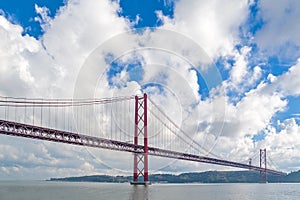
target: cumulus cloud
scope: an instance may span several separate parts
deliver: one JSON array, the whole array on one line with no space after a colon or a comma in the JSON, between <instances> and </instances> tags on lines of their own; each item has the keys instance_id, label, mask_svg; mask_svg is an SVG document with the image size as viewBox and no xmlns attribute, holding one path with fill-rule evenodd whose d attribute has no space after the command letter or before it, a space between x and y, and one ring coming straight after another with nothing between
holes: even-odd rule
<instances>
[{"instance_id":1,"label":"cumulus cloud","mask_svg":"<svg viewBox=\"0 0 300 200\"><path fill-rule=\"evenodd\" d=\"M270 124L273 117L288 106L286 97L299 95L300 61L287 72L280 76L269 75L267 79L262 79L263 69L259 66L250 66L251 47L243 46L238 49L234 47L240 43L239 29L245 22L248 16L250 1L205 1L176 1L173 19L164 16L157 10L157 14L163 22L163 26L154 30L147 29L137 33L129 29L133 25L125 18L118 16L119 4L115 1L96 1L89 0L84 2L78 1L69 1L67 5L61 8L53 19L49 18L47 7L34 6L39 16L35 19L43 25L44 34L38 39L22 34L23 30L19 25L13 25L5 17L0 16L0 58L0 95L5 96L23 96L65 98L78 97L82 98L97 97L123 96L140 93L142 89L150 94L151 99L169 114L171 118L193 137L208 151L212 150L215 155L232 160L247 162L246 157L258 151L251 138L262 131L267 133L265 140L259 143L259 147L276 148L275 142L285 135L293 138L299 128L294 120L279 122L282 129L278 133ZM131 173L132 155L116 153L111 151L91 149L84 149L66 145L12 138L2 137L0 158L6 165L0 166L0 170L9 178L13 172L19 176L38 177L64 176L81 174L106 173ZM159 171L193 170L193 167L211 170L212 166L205 168L195 163L178 162L172 163L153 158L152 169ZM211 62L221 57L233 59L233 64L226 68L230 77L223 81L219 72ZM208 98L202 99L199 91L203 86L198 83L201 75L210 90ZM114 64L118 71L110 74L107 69ZM229 94L232 90L237 97L234 102ZM103 121L107 124L112 118L106 117ZM32 174L30 170L39 171L37 175ZM262 30L257 36L259 42L260 34L265 35ZM292 143L292 140L287 140L285 144ZM279 166L284 169L284 161ZM18 148L13 145L16 140ZM103 136L108 133L102 131Z\"/></svg>"},{"instance_id":2,"label":"cumulus cloud","mask_svg":"<svg viewBox=\"0 0 300 200\"><path fill-rule=\"evenodd\" d=\"M278 124L272 124L272 121L279 112L285 111L288 104L288 96L299 96L299 86L298 82L299 78L299 63L293 66L284 74L276 77L269 74L269 79L260 83L255 88L246 93L244 97L235 104L226 99L226 114L224 121L222 132L216 141L217 145L214 146L213 152L219 152L216 154L226 158L234 157L238 160L246 162L246 158L250 158L250 155L255 155L255 151L260 148L266 148L270 153L270 158L278 164L275 167L274 163L271 167L284 170L294 170L298 169L299 165L297 160L299 153L296 147L299 141L296 136L299 126L296 121L296 117L282 121L278 121ZM207 134L214 132L214 127L218 127L223 123L215 119L208 130L206 123L204 131L208 131ZM258 134L267 135L258 142L252 140L253 136ZM207 141L212 145L215 138ZM209 106L202 106L202 110ZM290 166L286 169L284 166Z\"/></svg>"},{"instance_id":3,"label":"cumulus cloud","mask_svg":"<svg viewBox=\"0 0 300 200\"><path fill-rule=\"evenodd\" d=\"M281 59L287 58L289 59L293 58L294 59L298 57L299 53L300 39L299 40L300 28L299 22L300 16L300 2L296 0L282 1L274 3L269 0L258 1L258 7L260 10L259 17L261 17L264 24L260 30L256 33L254 39L257 43L261 49L272 55L277 55L281 57Z\"/></svg>"},{"instance_id":4,"label":"cumulus cloud","mask_svg":"<svg viewBox=\"0 0 300 200\"><path fill-rule=\"evenodd\" d=\"M233 50L235 45L239 43L239 26L243 24L247 18L248 14L248 0L238 1L220 1L216 0L210 1L206 0L196 1L179 1L175 4L174 19L163 16L159 12L158 15L164 23L163 27L169 29L178 31L190 37L198 43L212 58L216 58L222 55L229 55Z\"/></svg>"},{"instance_id":5,"label":"cumulus cloud","mask_svg":"<svg viewBox=\"0 0 300 200\"><path fill-rule=\"evenodd\" d=\"M296 123L295 119L291 118L292 119L287 119L282 122L280 120L278 123L280 129L278 132L274 127L270 127L266 132L266 136L265 140L261 142L263 146L270 150L270 156L272 159L273 163L271 163L271 166L276 167L290 171L298 170L300 166L300 161L299 163L300 157L299 158L300 153L299 151L300 143L299 136L300 126ZM284 163L279 161L284 160Z\"/></svg>"},{"instance_id":6,"label":"cumulus cloud","mask_svg":"<svg viewBox=\"0 0 300 200\"><path fill-rule=\"evenodd\" d=\"M267 86L262 88L262 91L266 93L279 93L285 96L299 96L300 94L300 82L299 78L300 74L300 59L298 59L298 61L294 66L290 67L288 71L284 74L278 77L274 78L274 76L270 75L269 77L272 83Z\"/></svg>"},{"instance_id":7,"label":"cumulus cloud","mask_svg":"<svg viewBox=\"0 0 300 200\"><path fill-rule=\"evenodd\" d=\"M23 30L20 26L11 24L4 16L0 16L0 32L1 36L0 47L0 55L1 57L0 62L1 68L0 79L2 87L1 88L1 93L4 94L12 93L9 95L16 95L19 93L25 95L24 91L34 87L35 77L33 76L31 67L27 58L26 59L26 54L33 54L39 51L40 47L39 43L34 38L27 35L23 36L21 35Z\"/></svg>"}]
</instances>

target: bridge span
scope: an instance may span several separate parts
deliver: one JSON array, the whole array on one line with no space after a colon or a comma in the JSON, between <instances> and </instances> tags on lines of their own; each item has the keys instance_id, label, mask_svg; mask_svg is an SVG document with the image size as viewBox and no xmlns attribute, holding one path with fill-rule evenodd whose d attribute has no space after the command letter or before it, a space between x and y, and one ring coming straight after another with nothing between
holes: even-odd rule
<instances>
[{"instance_id":1,"label":"bridge span","mask_svg":"<svg viewBox=\"0 0 300 200\"><path fill-rule=\"evenodd\" d=\"M267 168L266 159L266 150L260 151L260 166L255 166L248 164L199 155L184 151L178 151L175 149L162 148L157 146L148 145L148 114L147 95L145 94L142 96L136 96L133 98L108 99L95 101L91 102L92 101L81 100L76 106L76 102L63 102L59 101L56 103L52 101L36 101L32 102L15 99L11 100L7 99L0 101L0 106L5 107L5 119L0 119L0 134L55 142L71 144L75 145L106 149L118 151L129 152L134 154L134 176L133 184L148 184L148 155L153 156L190 161L238 168L259 171L264 181L267 181L267 174L270 173L280 175L286 174L280 171ZM8 107L14 107L16 113L17 107L22 107L28 110L29 108L33 109L28 113L35 113L36 109L40 108L40 118L42 115L43 107L49 107L49 122L51 118L50 111L50 107L54 107L83 106L97 104L104 104L121 101L126 101L135 99L134 114L134 134L133 143L127 141L123 141L112 138L107 138L97 137L81 133L77 131L61 130L58 128L51 128L42 126L43 122L42 119L40 125L36 125L35 123L23 123L7 119ZM167 126L165 122L161 122L162 126L169 128L170 124ZM163 116L169 119L164 113L160 115L154 115L154 117ZM138 178L141 176L145 179L142 181ZM195 141L190 141L191 145L195 144ZM143 141L143 145L139 144L139 141ZM112 135L117 134L111 130ZM117 130L112 125L111 129ZM170 131L174 133L174 129ZM178 128L175 124L174 127ZM90 127L88 132L91 131ZM186 133L184 135L188 137Z\"/></svg>"}]
</instances>

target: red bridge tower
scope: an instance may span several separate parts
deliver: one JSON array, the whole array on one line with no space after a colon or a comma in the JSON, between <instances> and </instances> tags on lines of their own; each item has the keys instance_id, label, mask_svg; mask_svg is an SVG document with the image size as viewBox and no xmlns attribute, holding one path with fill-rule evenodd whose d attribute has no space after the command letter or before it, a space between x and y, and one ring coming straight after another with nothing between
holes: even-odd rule
<instances>
[{"instance_id":1,"label":"red bridge tower","mask_svg":"<svg viewBox=\"0 0 300 200\"><path fill-rule=\"evenodd\" d=\"M147 122L148 124L147 117L147 94L145 94L141 97L137 96L135 96L135 122L134 145L140 145L138 144L139 140L139 137L143 137L144 143L144 151L143 153L137 152L134 153L134 167L133 180L130 184L137 185L147 185L152 184L149 182L148 175L148 137Z\"/></svg>"}]
</instances>

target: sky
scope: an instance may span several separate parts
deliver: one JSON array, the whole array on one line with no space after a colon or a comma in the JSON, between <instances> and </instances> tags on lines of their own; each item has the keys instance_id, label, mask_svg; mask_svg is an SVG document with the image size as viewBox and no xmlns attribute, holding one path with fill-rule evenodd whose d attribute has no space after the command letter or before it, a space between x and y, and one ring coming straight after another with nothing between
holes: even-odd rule
<instances>
[{"instance_id":1,"label":"sky","mask_svg":"<svg viewBox=\"0 0 300 200\"><path fill-rule=\"evenodd\" d=\"M242 162L246 162L260 151L265 147L271 160L270 167L287 172L300 170L300 64L300 2L296 0L277 1L265 0L152 0L104 0L22 1L0 1L0 96L52 98L93 97L107 97L145 92L193 137L196 141L215 155L222 158ZM32 179L99 174L122 174L131 175L132 155L104 150L90 150L83 147L12 137L0 135L0 180ZM211 170L228 170L228 168L196 163L150 158L150 173L174 173Z\"/></svg>"}]
</instances>

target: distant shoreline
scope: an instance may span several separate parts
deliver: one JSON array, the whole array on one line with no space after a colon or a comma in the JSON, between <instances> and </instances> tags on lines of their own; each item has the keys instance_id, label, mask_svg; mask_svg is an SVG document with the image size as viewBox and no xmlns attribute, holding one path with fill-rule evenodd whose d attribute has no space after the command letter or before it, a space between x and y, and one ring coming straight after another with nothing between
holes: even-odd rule
<instances>
[{"instance_id":1,"label":"distant shoreline","mask_svg":"<svg viewBox=\"0 0 300 200\"><path fill-rule=\"evenodd\" d=\"M158 184L175 183L199 183L197 184L206 183L259 183L260 179L259 172L255 171L206 171L208 172L203 172L183 173L178 175L170 174L155 174L149 175L149 180L154 183ZM63 178L52 178L46 181L76 182L94 182L117 183L126 183L132 181L132 176L120 176L98 175L92 175L90 176L67 177ZM300 183L300 171L296 172L292 172L284 176L280 175L268 174L268 183Z\"/></svg>"}]
</instances>

